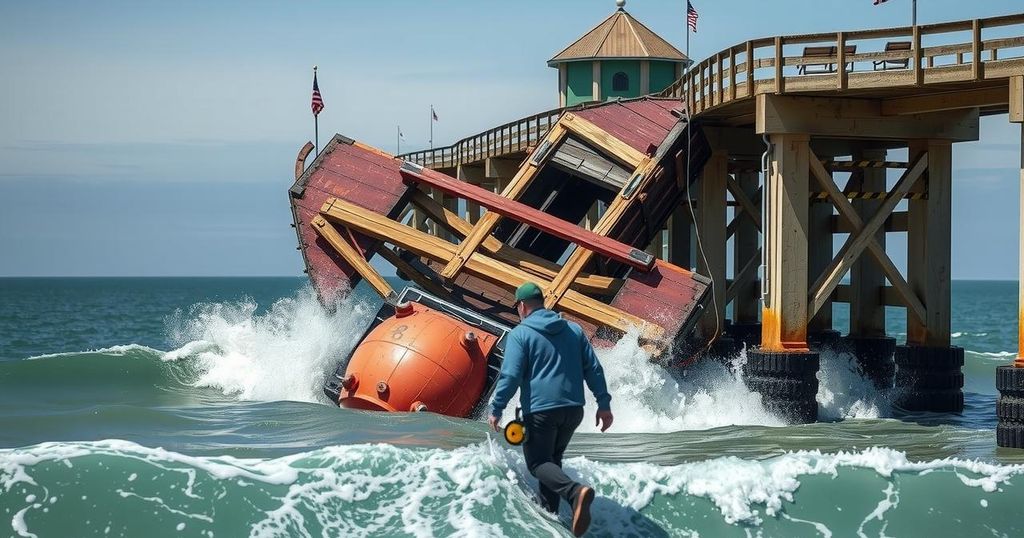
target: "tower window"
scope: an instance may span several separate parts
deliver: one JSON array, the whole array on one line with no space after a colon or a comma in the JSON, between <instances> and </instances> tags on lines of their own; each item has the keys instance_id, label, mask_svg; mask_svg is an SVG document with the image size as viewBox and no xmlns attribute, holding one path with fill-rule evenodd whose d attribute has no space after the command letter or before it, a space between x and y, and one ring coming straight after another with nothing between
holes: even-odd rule
<instances>
[{"instance_id":1,"label":"tower window","mask_svg":"<svg viewBox=\"0 0 1024 538\"><path fill-rule=\"evenodd\" d=\"M629 79L627 74L623 72L618 72L613 75L612 80L612 91L621 92L625 91L629 91Z\"/></svg>"}]
</instances>

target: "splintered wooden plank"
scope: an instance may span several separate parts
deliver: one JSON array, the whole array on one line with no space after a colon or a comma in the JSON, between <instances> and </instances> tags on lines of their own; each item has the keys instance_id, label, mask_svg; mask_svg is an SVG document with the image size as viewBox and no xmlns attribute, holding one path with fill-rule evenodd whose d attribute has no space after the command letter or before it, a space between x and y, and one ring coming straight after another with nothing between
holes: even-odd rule
<instances>
[{"instance_id":1,"label":"splintered wooden plank","mask_svg":"<svg viewBox=\"0 0 1024 538\"><path fill-rule=\"evenodd\" d=\"M339 223L353 230L400 247L419 256L443 262L449 260L456 252L455 245L436 237L399 223L373 212L338 199L329 199L320 212L327 220ZM664 335L663 329L636 316L629 314L570 289L559 304L560 308L593 323L624 332L634 327L640 327L645 338L659 341ZM544 288L550 286L550 282L477 252L465 265L466 271L506 290L510 291L531 280Z\"/></svg>"},{"instance_id":2,"label":"splintered wooden plank","mask_svg":"<svg viewBox=\"0 0 1024 538\"><path fill-rule=\"evenodd\" d=\"M454 256L449 259L444 269L441 273L443 278L452 279L461 269L472 254L493 231L501 216L495 212L487 211L479 220L472 231L466 237L459 246ZM545 158L538 158L531 156L519 170L502 192L501 196L510 199L516 199L527 189L534 178L544 164ZM538 143L538 149L546 143L550 144L550 149L547 153L551 155L552 151L565 136L566 132L560 121L553 126L545 138Z\"/></svg>"},{"instance_id":3,"label":"splintered wooden plank","mask_svg":"<svg viewBox=\"0 0 1024 538\"><path fill-rule=\"evenodd\" d=\"M440 173L427 169L416 171L404 168L400 171L407 179L420 184L427 185L458 197L476 202L491 212L525 223L532 227L557 237L574 243L619 262L641 270L649 270L655 260L651 255L633 247L596 233L514 200L509 199L473 185L462 182Z\"/></svg>"},{"instance_id":4,"label":"splintered wooden plank","mask_svg":"<svg viewBox=\"0 0 1024 538\"><path fill-rule=\"evenodd\" d=\"M348 264L354 268L381 297L387 301L394 301L398 296L390 285L368 262L359 252L343 238L337 230L321 216L316 216L311 223L313 229L329 243L345 260Z\"/></svg>"}]
</instances>

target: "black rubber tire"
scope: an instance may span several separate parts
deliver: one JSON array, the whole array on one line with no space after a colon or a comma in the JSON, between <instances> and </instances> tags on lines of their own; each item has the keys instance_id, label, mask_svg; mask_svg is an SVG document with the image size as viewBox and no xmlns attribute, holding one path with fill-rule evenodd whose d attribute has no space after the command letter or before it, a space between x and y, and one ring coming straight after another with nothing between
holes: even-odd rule
<instances>
[{"instance_id":1,"label":"black rubber tire","mask_svg":"<svg viewBox=\"0 0 1024 538\"><path fill-rule=\"evenodd\" d=\"M1010 365L997 367L996 376L996 389L1004 396L1024 397L1024 368L1020 368Z\"/></svg>"},{"instance_id":2,"label":"black rubber tire","mask_svg":"<svg viewBox=\"0 0 1024 538\"><path fill-rule=\"evenodd\" d=\"M961 389L964 384L964 374L959 371L902 370L898 370L895 376L895 387L905 387L917 392L922 392L938 390Z\"/></svg>"},{"instance_id":3,"label":"black rubber tire","mask_svg":"<svg viewBox=\"0 0 1024 538\"><path fill-rule=\"evenodd\" d=\"M964 349L959 347L948 347L897 346L894 353L894 359L897 369L925 370L940 371L959 370L964 364Z\"/></svg>"},{"instance_id":4,"label":"black rubber tire","mask_svg":"<svg viewBox=\"0 0 1024 538\"><path fill-rule=\"evenodd\" d=\"M816 353L789 353L765 352L757 350L747 351L747 360L743 366L744 375L754 376L798 378L803 379L815 378L820 366L820 356Z\"/></svg>"},{"instance_id":5,"label":"black rubber tire","mask_svg":"<svg viewBox=\"0 0 1024 538\"><path fill-rule=\"evenodd\" d=\"M759 345L762 331L760 323L739 323L730 325L726 329L725 333L738 342L745 343L749 349Z\"/></svg>"},{"instance_id":6,"label":"black rubber tire","mask_svg":"<svg viewBox=\"0 0 1024 538\"><path fill-rule=\"evenodd\" d=\"M748 376L743 379L751 391L762 394L765 400L794 400L811 401L815 400L818 391L819 383L817 379L755 376Z\"/></svg>"},{"instance_id":7,"label":"black rubber tire","mask_svg":"<svg viewBox=\"0 0 1024 538\"><path fill-rule=\"evenodd\" d=\"M1001 422L1019 422L1024 423L1024 398L1018 397L1001 395L997 401L996 414Z\"/></svg>"},{"instance_id":8,"label":"black rubber tire","mask_svg":"<svg viewBox=\"0 0 1024 538\"><path fill-rule=\"evenodd\" d=\"M1024 423L1014 422L1001 422L997 425L996 432L997 444L999 447L1014 448L1024 448Z\"/></svg>"},{"instance_id":9,"label":"black rubber tire","mask_svg":"<svg viewBox=\"0 0 1024 538\"><path fill-rule=\"evenodd\" d=\"M796 400L782 399L765 399L764 404L767 410L776 415L781 417L788 422L795 424L805 424L817 422L818 418L818 404L814 399L806 400L800 399Z\"/></svg>"},{"instance_id":10,"label":"black rubber tire","mask_svg":"<svg viewBox=\"0 0 1024 538\"><path fill-rule=\"evenodd\" d=\"M964 403L963 391L959 389L951 389L949 390L919 391L908 391L897 394L896 405L907 411L922 411L948 413L959 413L963 411Z\"/></svg>"}]
</instances>

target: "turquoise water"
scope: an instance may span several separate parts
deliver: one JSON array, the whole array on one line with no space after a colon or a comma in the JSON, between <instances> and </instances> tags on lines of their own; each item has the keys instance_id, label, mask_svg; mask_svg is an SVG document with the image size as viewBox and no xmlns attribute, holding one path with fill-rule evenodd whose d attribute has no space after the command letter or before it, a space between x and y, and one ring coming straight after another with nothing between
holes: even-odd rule
<instances>
[{"instance_id":1,"label":"turquoise water","mask_svg":"<svg viewBox=\"0 0 1024 538\"><path fill-rule=\"evenodd\" d=\"M0 279L0 536L568 536L565 511L557 519L546 516L532 501L536 485L523 466L521 454L490 438L483 423L428 414L386 415L337 409L325 403L320 389L324 376L354 343L377 307L368 294L356 292L331 313L320 307L302 278L169 279ZM599 354L608 374L617 420L612 430L602 435L586 422L569 449L568 472L598 486L593 536L1020 536L1024 527L1015 510L1024 500L1024 451L996 450L994 368L1011 360L1016 348L1016 282L954 282L954 342L967 349L966 411L960 416L902 413L852 372L847 355L825 355L818 398L823 423L790 427L769 413L728 366L703 363L677 379L650 363L631 335ZM892 333L904 332L893 310ZM837 307L837 326L846 323Z\"/></svg>"}]
</instances>

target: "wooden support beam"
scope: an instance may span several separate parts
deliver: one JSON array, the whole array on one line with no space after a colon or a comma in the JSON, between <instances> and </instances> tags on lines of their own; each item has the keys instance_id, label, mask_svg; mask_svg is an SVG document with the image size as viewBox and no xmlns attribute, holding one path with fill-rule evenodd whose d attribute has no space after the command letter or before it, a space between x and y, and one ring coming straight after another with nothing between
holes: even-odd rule
<instances>
[{"instance_id":1,"label":"wooden support beam","mask_svg":"<svg viewBox=\"0 0 1024 538\"><path fill-rule=\"evenodd\" d=\"M457 168L456 177L461 181L475 185L483 188L483 184L486 180L484 166L459 164ZM467 200L466 205L466 220L474 224L478 221L481 215L481 206L476 202Z\"/></svg>"},{"instance_id":2,"label":"wooden support beam","mask_svg":"<svg viewBox=\"0 0 1024 538\"><path fill-rule=\"evenodd\" d=\"M698 322L704 337L709 340L717 337L724 327L724 318L726 303L726 243L726 210L728 175L728 156L723 150L715 150L703 168L698 185L698 196L700 201L697 231L699 235L703 253L697 260L697 272L712 279L712 293L711 310L704 313Z\"/></svg>"},{"instance_id":3,"label":"wooden support beam","mask_svg":"<svg viewBox=\"0 0 1024 538\"><path fill-rule=\"evenodd\" d=\"M335 251L386 301L391 302L397 300L397 294L390 285L369 263L335 228L322 217L318 216L311 221L312 228L330 244Z\"/></svg>"},{"instance_id":4,"label":"wooden support beam","mask_svg":"<svg viewBox=\"0 0 1024 538\"><path fill-rule=\"evenodd\" d=\"M876 260L869 260L862 256L855 261L850 274L851 297L850 302L850 325L849 334L862 337L886 337L885 314L885 305L882 300L882 289L886 287L886 277ZM857 177L857 184L853 189L863 191L883 191L887 188L886 168L865 168ZM862 220L878 212L881 205L881 200L858 199L850 203ZM854 160L885 161L887 151L883 150L865 150L854 156ZM886 234L883 226L873 237L881 253L885 253Z\"/></svg>"},{"instance_id":5,"label":"wooden support beam","mask_svg":"<svg viewBox=\"0 0 1024 538\"><path fill-rule=\"evenodd\" d=\"M457 249L453 244L403 225L367 209L335 198L329 198L321 209L321 215L330 221L339 223L363 234L392 244L420 256L443 263L456 253ZM558 304L559 308L589 322L623 332L640 326L645 339L660 340L664 335L664 330L660 327L570 289ZM478 252L465 265L467 272L511 292L525 282L532 281L547 289L553 284L547 281Z\"/></svg>"},{"instance_id":6,"label":"wooden support beam","mask_svg":"<svg viewBox=\"0 0 1024 538\"><path fill-rule=\"evenodd\" d=\"M733 323L757 323L760 312L759 308L760 290L756 276L761 263L759 243L760 229L762 222L760 211L753 215L744 210L738 210L735 219L741 221L737 226L733 248L734 282L726 292L726 302L733 302ZM735 181L743 194L755 205L760 199L759 172L744 172L737 174Z\"/></svg>"},{"instance_id":7,"label":"wooden support beam","mask_svg":"<svg viewBox=\"0 0 1024 538\"><path fill-rule=\"evenodd\" d=\"M515 200L508 199L473 185L462 183L448 176L423 168L417 170L403 168L399 171L407 181L439 189L444 193L478 203L493 213L525 223L534 228L578 245L616 261L644 271L650 270L653 266L654 258L631 246L585 229Z\"/></svg>"},{"instance_id":8,"label":"wooden support beam","mask_svg":"<svg viewBox=\"0 0 1024 538\"><path fill-rule=\"evenodd\" d=\"M907 213L904 211L894 211L886 220L883 229L887 232L907 232ZM833 215L832 221L833 233L853 233L855 231L847 220L837 215Z\"/></svg>"},{"instance_id":9,"label":"wooden support beam","mask_svg":"<svg viewBox=\"0 0 1024 538\"><path fill-rule=\"evenodd\" d=\"M691 253L691 245L692 223L689 209L685 202L675 208L669 221L669 262L679 267L689 270L693 268Z\"/></svg>"},{"instance_id":10,"label":"wooden support beam","mask_svg":"<svg viewBox=\"0 0 1024 538\"><path fill-rule=\"evenodd\" d=\"M738 202L743 211L756 226L757 230L761 232L761 213L760 208L756 206L744 190L735 179L727 175L727 186L734 199Z\"/></svg>"},{"instance_id":11,"label":"wooden support beam","mask_svg":"<svg viewBox=\"0 0 1024 538\"><path fill-rule=\"evenodd\" d=\"M519 170L508 185L503 190L501 195L506 198L513 199L518 198L528 187L545 162L554 152L556 146L560 143L567 133L560 122L555 124L540 143L534 153ZM460 245L455 255L449 259L441 274L443 278L453 279L465 264L473 252L477 250L484 239L492 233L501 216L493 212L486 212Z\"/></svg>"},{"instance_id":12,"label":"wooden support beam","mask_svg":"<svg viewBox=\"0 0 1024 538\"><path fill-rule=\"evenodd\" d=\"M1009 82L1009 121L1016 123L1024 123L1024 75L1010 77Z\"/></svg>"},{"instance_id":13,"label":"wooden support beam","mask_svg":"<svg viewBox=\"0 0 1024 538\"><path fill-rule=\"evenodd\" d=\"M807 257L808 269L808 279L812 282L818 279L826 269L833 258L833 238L831 227L832 205L811 203L808 212L808 253ZM809 309L808 332L814 334L819 334L832 329L832 310L830 298L826 300L819 309ZM810 165L821 164L812 151L809 158ZM829 182L834 184L831 175L825 170ZM817 180L817 175L812 173Z\"/></svg>"},{"instance_id":14,"label":"wooden support beam","mask_svg":"<svg viewBox=\"0 0 1024 538\"><path fill-rule=\"evenodd\" d=\"M950 267L951 261L951 142L947 140L927 140L923 141L912 141L909 152L911 156L918 156L927 163L927 186L928 198L924 200L912 200L908 202L908 280L911 287L923 300L926 310L926 318L908 317L907 340L911 344L940 347L950 346L950 321L951 299Z\"/></svg>"},{"instance_id":15,"label":"wooden support beam","mask_svg":"<svg viewBox=\"0 0 1024 538\"><path fill-rule=\"evenodd\" d=\"M761 348L767 351L802 351L807 349L807 301L808 207L809 136L797 134L772 135L772 177L766 181L766 195L771 209L765 234L765 245L767 257L767 294L762 314Z\"/></svg>"},{"instance_id":16,"label":"wooden support beam","mask_svg":"<svg viewBox=\"0 0 1024 538\"><path fill-rule=\"evenodd\" d=\"M522 163L520 159L515 159L491 157L485 160L484 169L484 177L488 179L498 179L511 180L517 173Z\"/></svg>"},{"instance_id":17,"label":"wooden support beam","mask_svg":"<svg viewBox=\"0 0 1024 538\"><path fill-rule=\"evenodd\" d=\"M760 248L756 248L753 253L755 255L750 257L746 261L735 273L734 277L729 284L726 291L726 303L733 303L740 295L742 290L747 287L754 286L756 289L756 281L755 277L760 263ZM745 315L740 317L739 313L734 314L735 317L734 322L741 323L749 323L757 321L757 315L755 310L753 316ZM757 303L754 300L752 305L756 308ZM735 310L737 305L733 305Z\"/></svg>"},{"instance_id":18,"label":"wooden support beam","mask_svg":"<svg viewBox=\"0 0 1024 538\"><path fill-rule=\"evenodd\" d=\"M524 251L507 246L493 237L488 236L480 246L496 259L542 278L551 279L559 272L560 268L558 264ZM418 190L412 194L411 202L429 216L442 227L457 237L463 238L472 232L473 226L454 213L444 208L430 197ZM622 280L609 277L581 273L571 287L581 292L607 296L616 293Z\"/></svg>"},{"instance_id":19,"label":"wooden support beam","mask_svg":"<svg viewBox=\"0 0 1024 538\"><path fill-rule=\"evenodd\" d=\"M881 115L886 116L922 114L952 110L969 109L983 107L1006 106L1008 102L1008 95L1005 87L993 87L989 88L973 89L949 92L888 98L881 101Z\"/></svg>"},{"instance_id":20,"label":"wooden support beam","mask_svg":"<svg viewBox=\"0 0 1024 538\"><path fill-rule=\"evenodd\" d=\"M812 136L870 139L893 139L902 140L939 137L955 141L973 141L979 138L979 112L976 108L901 116L899 120L882 114L882 104L880 100L846 98L804 97L761 94L756 97L756 132L760 134L806 133Z\"/></svg>"},{"instance_id":21,"label":"wooden support beam","mask_svg":"<svg viewBox=\"0 0 1024 538\"><path fill-rule=\"evenodd\" d=\"M926 170L928 165L927 154L912 160L913 164L902 176L879 207L878 212L858 231L850 236L840 250L836 257L811 288L808 309L811 315L825 304L835 287L852 266L857 257L867 248L883 266L883 271L891 261L874 239L874 236L899 202ZM812 170L824 189L832 191L833 201L842 214L848 218L856 230L856 222L859 218L848 201L839 192L830 178L816 158L811 164ZM916 291L907 294L908 310L913 315L923 314L923 306L918 307L919 300L914 300L921 296ZM891 271L885 271L890 281L899 274L898 269L893 275Z\"/></svg>"}]
</instances>

